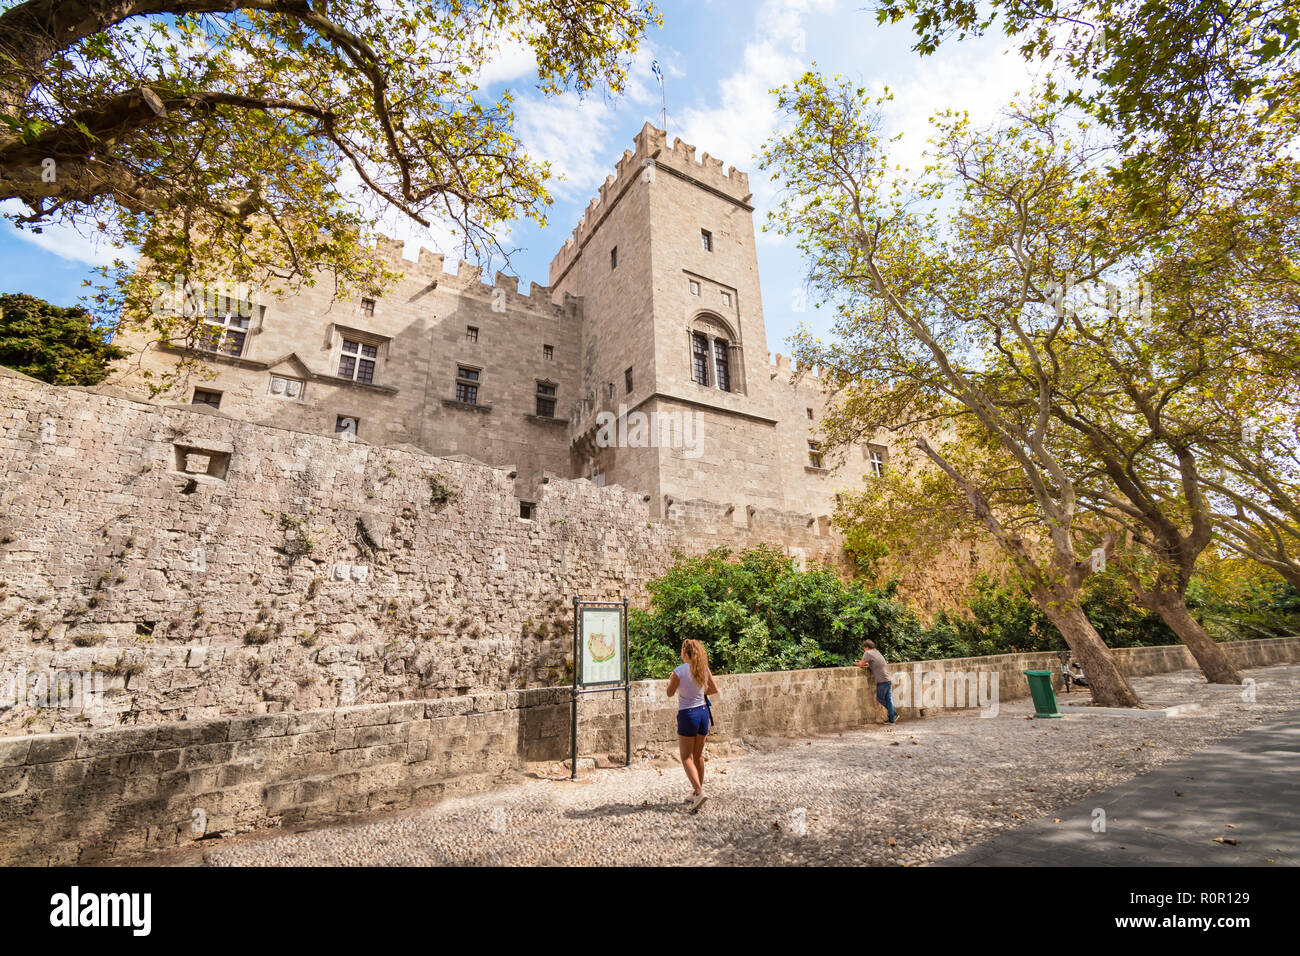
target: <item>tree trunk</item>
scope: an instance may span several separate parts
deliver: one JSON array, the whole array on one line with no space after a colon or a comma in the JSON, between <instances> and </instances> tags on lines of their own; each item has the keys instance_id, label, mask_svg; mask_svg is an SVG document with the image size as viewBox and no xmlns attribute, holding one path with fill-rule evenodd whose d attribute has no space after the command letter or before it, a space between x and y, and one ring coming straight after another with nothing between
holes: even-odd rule
<instances>
[{"instance_id":1,"label":"tree trunk","mask_svg":"<svg viewBox=\"0 0 1300 956\"><path fill-rule=\"evenodd\" d=\"M1045 601L1040 603L1046 615L1058 629L1082 666L1095 705L1120 707L1141 707L1142 703L1118 667L1112 655L1078 604L1061 601Z\"/></svg>"},{"instance_id":2,"label":"tree trunk","mask_svg":"<svg viewBox=\"0 0 1300 956\"><path fill-rule=\"evenodd\" d=\"M1219 684L1241 684L1241 676L1229 660L1222 647L1212 640L1191 614L1180 594L1168 592L1157 592L1146 595L1146 600L1142 602L1159 614L1162 619L1191 651L1207 681Z\"/></svg>"}]
</instances>

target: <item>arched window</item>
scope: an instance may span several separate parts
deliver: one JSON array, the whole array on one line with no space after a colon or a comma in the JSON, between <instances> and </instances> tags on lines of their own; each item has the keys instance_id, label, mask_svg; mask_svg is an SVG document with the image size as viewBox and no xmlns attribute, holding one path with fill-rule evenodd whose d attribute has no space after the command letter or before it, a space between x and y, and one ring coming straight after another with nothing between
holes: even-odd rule
<instances>
[{"instance_id":1,"label":"arched window","mask_svg":"<svg viewBox=\"0 0 1300 956\"><path fill-rule=\"evenodd\" d=\"M692 335L693 349L692 362L693 378L696 383L706 387L710 385L709 366L709 352L708 337L703 333L697 332Z\"/></svg>"},{"instance_id":2,"label":"arched window","mask_svg":"<svg viewBox=\"0 0 1300 956\"><path fill-rule=\"evenodd\" d=\"M715 387L726 392L743 392L743 369L740 362L740 348L729 325L719 317L709 314L703 314L694 319L689 327L690 345L691 377L696 384L705 387Z\"/></svg>"}]
</instances>

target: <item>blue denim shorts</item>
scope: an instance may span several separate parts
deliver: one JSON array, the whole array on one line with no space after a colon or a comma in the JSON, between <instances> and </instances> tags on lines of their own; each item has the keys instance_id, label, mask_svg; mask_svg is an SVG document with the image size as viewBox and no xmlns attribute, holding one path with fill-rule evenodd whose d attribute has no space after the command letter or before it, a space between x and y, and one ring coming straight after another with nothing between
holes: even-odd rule
<instances>
[{"instance_id":1,"label":"blue denim shorts","mask_svg":"<svg viewBox=\"0 0 1300 956\"><path fill-rule=\"evenodd\" d=\"M679 709L677 717L677 731L679 737L693 737L699 735L707 735L709 727L709 716L707 704L687 709Z\"/></svg>"}]
</instances>

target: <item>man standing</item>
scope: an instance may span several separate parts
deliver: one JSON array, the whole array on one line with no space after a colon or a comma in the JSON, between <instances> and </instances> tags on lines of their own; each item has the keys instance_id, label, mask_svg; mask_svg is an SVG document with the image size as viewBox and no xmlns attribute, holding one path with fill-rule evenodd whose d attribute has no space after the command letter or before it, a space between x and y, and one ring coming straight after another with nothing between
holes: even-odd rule
<instances>
[{"instance_id":1,"label":"man standing","mask_svg":"<svg viewBox=\"0 0 1300 956\"><path fill-rule=\"evenodd\" d=\"M874 641L869 639L864 641L862 659L854 662L856 667L868 667L875 682L877 700L887 711L889 723L893 724L897 722L898 716L892 703L892 681L885 658L876 648Z\"/></svg>"}]
</instances>

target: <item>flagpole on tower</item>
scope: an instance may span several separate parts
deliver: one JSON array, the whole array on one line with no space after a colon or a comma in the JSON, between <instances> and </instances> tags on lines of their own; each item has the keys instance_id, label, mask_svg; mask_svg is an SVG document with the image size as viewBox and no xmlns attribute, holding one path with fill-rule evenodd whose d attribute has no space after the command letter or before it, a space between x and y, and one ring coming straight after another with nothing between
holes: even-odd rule
<instances>
[{"instance_id":1,"label":"flagpole on tower","mask_svg":"<svg viewBox=\"0 0 1300 956\"><path fill-rule=\"evenodd\" d=\"M652 64L652 70L659 80L661 91L662 123L662 127L666 133L667 128L666 117L666 99L663 72L656 58Z\"/></svg>"}]
</instances>

